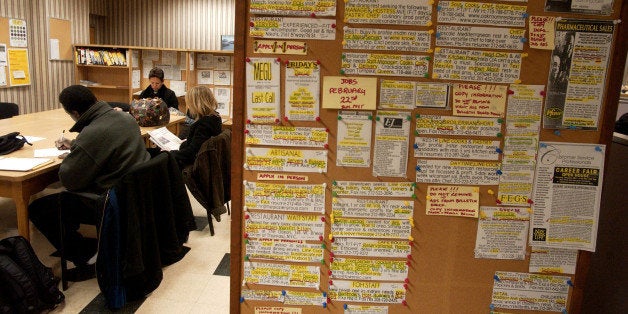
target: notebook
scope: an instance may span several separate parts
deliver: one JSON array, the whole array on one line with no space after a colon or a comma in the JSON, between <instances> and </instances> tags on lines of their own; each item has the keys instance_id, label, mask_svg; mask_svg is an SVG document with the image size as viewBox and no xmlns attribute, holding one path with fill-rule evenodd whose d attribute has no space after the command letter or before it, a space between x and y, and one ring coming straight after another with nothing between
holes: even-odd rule
<instances>
[{"instance_id":1,"label":"notebook","mask_svg":"<svg viewBox=\"0 0 628 314\"><path fill-rule=\"evenodd\" d=\"M0 170L17 171L28 171L33 170L40 167L53 162L53 159L47 158L33 158L11 157L0 157Z\"/></svg>"}]
</instances>

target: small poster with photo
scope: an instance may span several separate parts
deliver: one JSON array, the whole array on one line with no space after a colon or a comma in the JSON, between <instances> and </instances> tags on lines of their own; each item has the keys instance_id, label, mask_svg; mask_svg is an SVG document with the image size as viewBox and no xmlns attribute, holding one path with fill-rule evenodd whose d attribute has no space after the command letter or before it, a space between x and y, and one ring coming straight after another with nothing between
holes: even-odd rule
<instances>
[{"instance_id":1,"label":"small poster with photo","mask_svg":"<svg viewBox=\"0 0 628 314\"><path fill-rule=\"evenodd\" d=\"M197 73L197 78L198 84L205 84L209 85L214 84L214 79L213 70L198 70Z\"/></svg>"},{"instance_id":2,"label":"small poster with photo","mask_svg":"<svg viewBox=\"0 0 628 314\"><path fill-rule=\"evenodd\" d=\"M214 77L213 81L215 85L231 85L231 71L219 70L215 70L214 73L213 77Z\"/></svg>"},{"instance_id":3,"label":"small poster with photo","mask_svg":"<svg viewBox=\"0 0 628 314\"><path fill-rule=\"evenodd\" d=\"M234 49L234 35L221 35L221 50L228 51L233 51Z\"/></svg>"}]
</instances>

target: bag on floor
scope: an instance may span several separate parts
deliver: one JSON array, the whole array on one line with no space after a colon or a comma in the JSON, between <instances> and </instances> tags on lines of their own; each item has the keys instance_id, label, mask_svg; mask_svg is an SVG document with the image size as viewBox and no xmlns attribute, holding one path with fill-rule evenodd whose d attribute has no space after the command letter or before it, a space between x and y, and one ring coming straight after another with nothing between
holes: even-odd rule
<instances>
[{"instance_id":1,"label":"bag on floor","mask_svg":"<svg viewBox=\"0 0 628 314\"><path fill-rule=\"evenodd\" d=\"M65 296L58 288L58 279L54 277L52 269L43 265L36 255L30 243L24 238L20 236L16 236L0 240L0 282L4 282L0 287L0 292L3 296L0 300L0 313L5 313L5 309L10 308L9 313L40 313L43 311L53 309L64 300Z\"/></svg>"}]
</instances>

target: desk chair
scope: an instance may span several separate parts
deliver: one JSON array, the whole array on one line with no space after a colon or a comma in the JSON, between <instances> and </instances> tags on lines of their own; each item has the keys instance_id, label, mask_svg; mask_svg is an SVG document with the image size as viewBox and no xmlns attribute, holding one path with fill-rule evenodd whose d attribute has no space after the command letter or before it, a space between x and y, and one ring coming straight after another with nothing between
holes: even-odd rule
<instances>
[{"instance_id":1,"label":"desk chair","mask_svg":"<svg viewBox=\"0 0 628 314\"><path fill-rule=\"evenodd\" d=\"M231 138L231 129L224 129L220 134L209 139L204 142L201 147L193 165L187 166L182 170L184 182L188 187L191 193L206 210L211 235L214 235L212 216L219 222L221 214L227 212L230 216L229 200L230 202L230 190L231 180L230 176L231 160L230 148Z\"/></svg>"},{"instance_id":2,"label":"desk chair","mask_svg":"<svg viewBox=\"0 0 628 314\"><path fill-rule=\"evenodd\" d=\"M102 217L98 229L98 253L96 265L98 283L108 307L115 310L123 307L127 300L135 300L144 297L158 287L163 278L162 267L172 264L182 259L190 249L183 245L188 239L189 232L196 229L192 208L177 163L169 153L163 152L155 156L148 161L133 167L103 196L96 196L101 198ZM64 291L67 287L65 262L62 258L62 282Z\"/></svg>"},{"instance_id":3,"label":"desk chair","mask_svg":"<svg viewBox=\"0 0 628 314\"><path fill-rule=\"evenodd\" d=\"M0 102L0 119L4 119L13 117L14 116L19 115L19 107L18 105L14 103L4 102Z\"/></svg>"}]
</instances>

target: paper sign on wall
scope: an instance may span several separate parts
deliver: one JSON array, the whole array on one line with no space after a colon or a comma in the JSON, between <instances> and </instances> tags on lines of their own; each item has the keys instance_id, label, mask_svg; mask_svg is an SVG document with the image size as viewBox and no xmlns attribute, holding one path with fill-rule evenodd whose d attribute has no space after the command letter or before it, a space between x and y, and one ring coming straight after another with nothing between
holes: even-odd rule
<instances>
[{"instance_id":1,"label":"paper sign on wall","mask_svg":"<svg viewBox=\"0 0 628 314\"><path fill-rule=\"evenodd\" d=\"M328 109L341 109L364 110L375 110L377 97L377 78L332 76L325 76L323 79L322 102L322 107Z\"/></svg>"}]
</instances>

